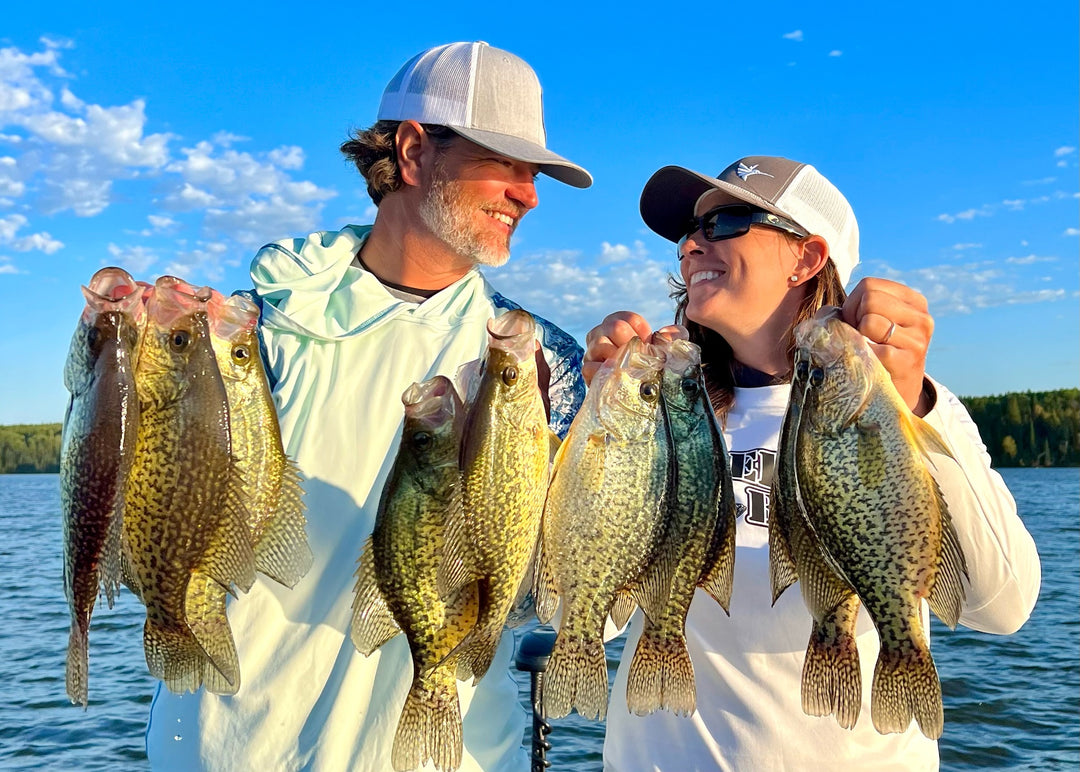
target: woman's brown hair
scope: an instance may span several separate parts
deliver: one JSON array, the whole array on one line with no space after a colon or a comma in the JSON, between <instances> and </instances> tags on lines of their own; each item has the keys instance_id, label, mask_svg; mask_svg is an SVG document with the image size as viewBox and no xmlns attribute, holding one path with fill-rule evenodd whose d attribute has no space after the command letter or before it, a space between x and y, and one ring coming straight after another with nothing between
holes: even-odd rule
<instances>
[{"instance_id":1,"label":"woman's brown hair","mask_svg":"<svg viewBox=\"0 0 1080 772\"><path fill-rule=\"evenodd\" d=\"M735 373L736 362L730 345L719 333L686 318L687 293L686 286L673 276L668 279L672 287L671 297L677 302L675 317L676 324L683 325L689 332L689 340L701 348L703 373L712 405L722 425L734 403ZM801 322L813 317L817 310L826 305L841 306L847 297L833 261L828 259L822 269L805 284L805 296L787 333L786 348L789 360L793 360L795 350L794 327Z\"/></svg>"}]
</instances>

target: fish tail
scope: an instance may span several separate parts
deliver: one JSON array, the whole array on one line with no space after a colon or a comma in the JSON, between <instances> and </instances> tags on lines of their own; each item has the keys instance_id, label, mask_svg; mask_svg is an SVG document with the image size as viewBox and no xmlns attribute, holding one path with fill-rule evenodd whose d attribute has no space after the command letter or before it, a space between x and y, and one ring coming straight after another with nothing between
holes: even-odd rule
<instances>
[{"instance_id":1,"label":"fish tail","mask_svg":"<svg viewBox=\"0 0 1080 772\"><path fill-rule=\"evenodd\" d=\"M556 639L544 679L543 699L546 711L551 718L558 718L568 715L575 707L584 718L604 720L606 714L608 685L605 650L600 636L587 641L579 634L568 634L561 630Z\"/></svg>"},{"instance_id":2,"label":"fish tail","mask_svg":"<svg viewBox=\"0 0 1080 772\"><path fill-rule=\"evenodd\" d=\"M693 665L689 655L684 635L676 632L666 634L647 623L637 646L629 669L627 687L627 705L630 710L639 716L648 715L656 710L666 708L678 715L689 716L696 708L696 695Z\"/></svg>"},{"instance_id":3,"label":"fish tail","mask_svg":"<svg viewBox=\"0 0 1080 772\"><path fill-rule=\"evenodd\" d=\"M430 759L438 770L456 770L461 765L462 751L462 724L456 683L452 669L440 667L415 679L406 699L397 727L392 753L392 764L396 770L411 770L421 767Z\"/></svg>"},{"instance_id":4,"label":"fish tail","mask_svg":"<svg viewBox=\"0 0 1080 772\"><path fill-rule=\"evenodd\" d=\"M88 705L88 629L79 620L73 616L69 637L66 666L66 685L67 695L73 704L80 704L86 709Z\"/></svg>"},{"instance_id":5,"label":"fish tail","mask_svg":"<svg viewBox=\"0 0 1080 772\"><path fill-rule=\"evenodd\" d=\"M194 572L189 581L185 603L185 617L195 640L206 656L202 669L202 679L207 691L217 694L235 694L239 687L240 679L238 658L226 613L226 590L214 580L199 572Z\"/></svg>"},{"instance_id":6,"label":"fish tail","mask_svg":"<svg viewBox=\"0 0 1080 772\"><path fill-rule=\"evenodd\" d=\"M842 604L821 622L815 621L808 645L802 673L802 706L805 713L812 716L825 716L834 714L841 728L850 729L855 726L861 709L862 691L859 655L854 633L854 624L858 606L858 598L852 595L848 602Z\"/></svg>"},{"instance_id":7,"label":"fish tail","mask_svg":"<svg viewBox=\"0 0 1080 772\"><path fill-rule=\"evenodd\" d=\"M205 654L188 629L165 625L148 615L144 627L143 637L144 651L148 670L152 676L163 681L170 691L177 694L196 691L202 683Z\"/></svg>"},{"instance_id":8,"label":"fish tail","mask_svg":"<svg viewBox=\"0 0 1080 772\"><path fill-rule=\"evenodd\" d=\"M892 649L882 648L875 669L871 699L871 714L875 728L882 734L905 731L914 715L922 733L932 740L940 737L943 727L943 711L940 681L929 649L924 643L911 641Z\"/></svg>"}]
</instances>

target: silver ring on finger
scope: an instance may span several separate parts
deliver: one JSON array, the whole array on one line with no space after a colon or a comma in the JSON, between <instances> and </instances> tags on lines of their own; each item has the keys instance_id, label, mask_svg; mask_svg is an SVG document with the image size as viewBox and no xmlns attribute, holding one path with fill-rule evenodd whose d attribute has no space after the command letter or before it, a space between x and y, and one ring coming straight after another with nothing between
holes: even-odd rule
<instances>
[{"instance_id":1,"label":"silver ring on finger","mask_svg":"<svg viewBox=\"0 0 1080 772\"><path fill-rule=\"evenodd\" d=\"M897 327L897 326L894 320L890 325L884 337L881 342L882 346L888 344L891 338L895 332Z\"/></svg>"}]
</instances>

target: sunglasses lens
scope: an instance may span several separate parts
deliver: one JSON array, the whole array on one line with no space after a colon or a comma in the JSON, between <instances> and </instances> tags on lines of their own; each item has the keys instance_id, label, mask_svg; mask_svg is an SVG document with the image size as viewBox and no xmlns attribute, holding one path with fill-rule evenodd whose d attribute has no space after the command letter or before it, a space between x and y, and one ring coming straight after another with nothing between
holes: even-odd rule
<instances>
[{"instance_id":1,"label":"sunglasses lens","mask_svg":"<svg viewBox=\"0 0 1080 772\"><path fill-rule=\"evenodd\" d=\"M711 241L715 241L730 238L749 232L751 209L745 206L725 206L707 212L703 217L703 228L706 238Z\"/></svg>"}]
</instances>

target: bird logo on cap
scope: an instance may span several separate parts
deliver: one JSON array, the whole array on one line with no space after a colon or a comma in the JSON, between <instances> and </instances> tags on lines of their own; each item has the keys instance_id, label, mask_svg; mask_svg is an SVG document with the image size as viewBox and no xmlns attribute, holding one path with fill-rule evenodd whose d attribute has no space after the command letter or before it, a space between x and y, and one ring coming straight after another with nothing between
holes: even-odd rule
<instances>
[{"instance_id":1,"label":"bird logo on cap","mask_svg":"<svg viewBox=\"0 0 1080 772\"><path fill-rule=\"evenodd\" d=\"M749 177L755 175L761 175L770 177L774 176L758 169L759 163L748 167L745 163L740 163L736 171L737 176L744 181Z\"/></svg>"}]
</instances>

